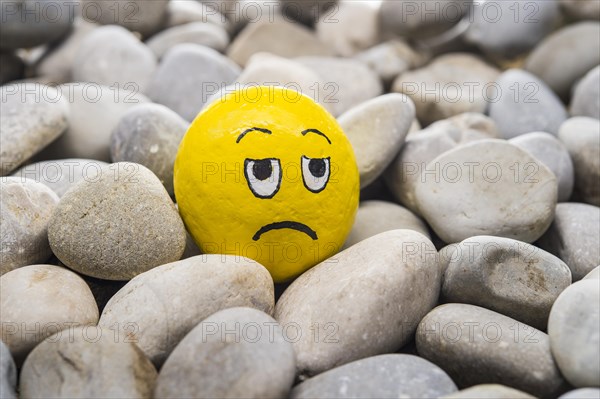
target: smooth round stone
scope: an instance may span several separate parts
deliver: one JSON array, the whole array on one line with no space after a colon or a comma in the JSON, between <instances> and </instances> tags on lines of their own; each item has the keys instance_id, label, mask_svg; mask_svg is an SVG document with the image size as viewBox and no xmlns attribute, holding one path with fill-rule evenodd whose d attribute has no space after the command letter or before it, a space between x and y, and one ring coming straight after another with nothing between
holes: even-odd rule
<instances>
[{"instance_id":1,"label":"smooth round stone","mask_svg":"<svg viewBox=\"0 0 600 399\"><path fill-rule=\"evenodd\" d=\"M517 0L512 2L504 1L492 3L474 2L470 11L472 15L468 29L464 36L469 43L474 44L487 54L503 58L510 58L531 50L548 34L554 29L560 16L559 5L557 1L536 0Z\"/></svg>"},{"instance_id":2,"label":"smooth round stone","mask_svg":"<svg viewBox=\"0 0 600 399\"><path fill-rule=\"evenodd\" d=\"M391 34L413 38L422 38L436 36L448 30L458 23L467 12L471 6L470 1L448 0L442 0L430 5L423 2L416 2L408 0L398 0L396 1L385 1L381 3L380 12L380 22L382 31Z\"/></svg>"},{"instance_id":3,"label":"smooth round stone","mask_svg":"<svg viewBox=\"0 0 600 399\"><path fill-rule=\"evenodd\" d=\"M571 115L576 116L585 116L600 119L600 66L597 66L588 72L575 86L570 111Z\"/></svg>"},{"instance_id":4,"label":"smooth round stone","mask_svg":"<svg viewBox=\"0 0 600 399\"><path fill-rule=\"evenodd\" d=\"M333 56L334 52L309 29L285 19L277 18L263 18L257 22L248 24L235 38L227 50L227 56L240 65L244 66L253 54L260 52L266 52L283 57L288 58L303 56ZM286 38L286 40L272 40L275 38Z\"/></svg>"},{"instance_id":5,"label":"smooth round stone","mask_svg":"<svg viewBox=\"0 0 600 399\"><path fill-rule=\"evenodd\" d=\"M521 135L509 140L509 142L529 152L532 156L545 165L552 171L557 178L558 182L558 202L564 202L568 201L572 193L574 184L574 172L573 163L566 147L554 135L544 132L533 132Z\"/></svg>"},{"instance_id":6,"label":"smooth round stone","mask_svg":"<svg viewBox=\"0 0 600 399\"><path fill-rule=\"evenodd\" d=\"M545 330L552 305L561 292L571 284L571 271L565 263L551 254L529 244L507 238L487 236L475 236L462 241L453 251L444 274L442 289L442 295L447 302L466 303L481 306L513 318L541 330Z\"/></svg>"},{"instance_id":7,"label":"smooth round stone","mask_svg":"<svg viewBox=\"0 0 600 399\"><path fill-rule=\"evenodd\" d=\"M65 159L39 162L30 164L19 169L12 174L17 177L30 179L43 184L54 191L61 198L70 187L81 180L94 181L98 178L98 174L101 168L109 165L105 162L88 159Z\"/></svg>"},{"instance_id":8,"label":"smooth round stone","mask_svg":"<svg viewBox=\"0 0 600 399\"><path fill-rule=\"evenodd\" d=\"M394 203L376 200L361 201L356 215L354 224L345 242L344 246L349 247L368 238L387 231L399 229L404 229L413 230L420 233L429 238L429 233L427 227L423 221L407 209Z\"/></svg>"},{"instance_id":9,"label":"smooth round stone","mask_svg":"<svg viewBox=\"0 0 600 399\"><path fill-rule=\"evenodd\" d=\"M83 0L81 4L81 12L84 19L91 22L97 22L103 25L119 25L131 31L138 32L143 36L148 36L159 30L165 22L168 0L154 0L150 1L142 0L117 0L111 1Z\"/></svg>"},{"instance_id":10,"label":"smooth round stone","mask_svg":"<svg viewBox=\"0 0 600 399\"><path fill-rule=\"evenodd\" d=\"M110 137L112 132L125 112L135 105L149 101L144 95L122 88L112 88L92 83L77 82L65 84L58 87L62 95L70 104L69 129L35 158L39 161L53 159L76 158L93 159L106 162L110 161Z\"/></svg>"},{"instance_id":11,"label":"smooth round stone","mask_svg":"<svg viewBox=\"0 0 600 399\"><path fill-rule=\"evenodd\" d=\"M42 184L30 179L11 177L3 177L0 181L0 218L2 225L2 234L0 238L1 249L0 254L0 275L20 267L46 261L52 255L48 241L47 232L48 223L59 200L58 196L50 189Z\"/></svg>"},{"instance_id":12,"label":"smooth round stone","mask_svg":"<svg viewBox=\"0 0 600 399\"><path fill-rule=\"evenodd\" d=\"M87 397L142 398L151 397L157 373L153 365L135 344L126 340L115 340L113 331L92 326L63 330L46 339L35 348L26 359L20 375L20 393L22 397L35 398L43 397L82 398Z\"/></svg>"},{"instance_id":13,"label":"smooth round stone","mask_svg":"<svg viewBox=\"0 0 600 399\"><path fill-rule=\"evenodd\" d=\"M208 99L210 95L220 88L233 82L240 73L240 68L233 62L213 49L193 44L179 44L166 53L151 81L148 91L149 97L156 102L165 105L177 113L187 121L193 120Z\"/></svg>"},{"instance_id":14,"label":"smooth round stone","mask_svg":"<svg viewBox=\"0 0 600 399\"><path fill-rule=\"evenodd\" d=\"M278 2L281 8L281 13L289 19L293 19L309 26L314 24L319 18L323 18L328 16L335 21L335 14L339 8L339 0L304 0L299 2L295 0L279 0Z\"/></svg>"},{"instance_id":15,"label":"smooth round stone","mask_svg":"<svg viewBox=\"0 0 600 399\"><path fill-rule=\"evenodd\" d=\"M163 265L135 277L113 296L104 309L99 322L101 328L114 328L116 322L119 329L119 334L126 337L131 335L131 324L135 327L133 337L138 345L157 366L162 365L171 352L184 337L190 331L201 321L217 311L227 308L239 306L252 307L272 315L274 304L274 290L272 278L266 268L250 259L226 255L201 255L172 263Z\"/></svg>"},{"instance_id":16,"label":"smooth round stone","mask_svg":"<svg viewBox=\"0 0 600 399\"><path fill-rule=\"evenodd\" d=\"M600 266L599 266L595 268L587 274L585 276L583 279L600 279Z\"/></svg>"},{"instance_id":17,"label":"smooth round stone","mask_svg":"<svg viewBox=\"0 0 600 399\"><path fill-rule=\"evenodd\" d=\"M458 242L475 235L490 235L511 238L530 243L538 239L551 224L557 199L557 179L551 171L525 151L504 141L488 139L467 143L444 153L428 163L421 175L422 183L416 186L415 194L419 209L428 223L440 238L447 243Z\"/></svg>"},{"instance_id":18,"label":"smooth round stone","mask_svg":"<svg viewBox=\"0 0 600 399\"><path fill-rule=\"evenodd\" d=\"M69 106L59 91L52 87L31 83L17 83L0 87L0 93L2 112L2 117L0 121L0 175L3 176L8 174L60 136L65 130L69 124Z\"/></svg>"},{"instance_id":19,"label":"smooth round stone","mask_svg":"<svg viewBox=\"0 0 600 399\"><path fill-rule=\"evenodd\" d=\"M25 66L23 60L13 52L0 52L0 85L3 85L11 81L16 80L22 78Z\"/></svg>"},{"instance_id":20,"label":"smooth round stone","mask_svg":"<svg viewBox=\"0 0 600 399\"><path fill-rule=\"evenodd\" d=\"M489 97L486 92L499 75L499 71L474 55L463 53L453 53L440 56L424 67L406 72L397 77L392 86L392 91L406 94L414 101L418 118L421 123L428 124L466 112L474 112L483 113L487 108ZM390 3L400 3L395 1Z\"/></svg>"},{"instance_id":21,"label":"smooth round stone","mask_svg":"<svg viewBox=\"0 0 600 399\"><path fill-rule=\"evenodd\" d=\"M110 280L128 280L141 273L160 265L180 259L184 251L186 236L184 225L174 205L159 179L147 168L136 163L122 162L109 165L101 169L95 181L82 181L65 194L56 208L48 227L48 238L53 252L64 264L80 273L98 278Z\"/></svg>"},{"instance_id":22,"label":"smooth round stone","mask_svg":"<svg viewBox=\"0 0 600 399\"><path fill-rule=\"evenodd\" d=\"M582 117L573 117L564 122L561 126L558 137L563 143L567 149L573 162L575 174L575 190L576 196L584 202L600 206L600 187L598 184L600 177L600 121L594 118Z\"/></svg>"},{"instance_id":23,"label":"smooth round stone","mask_svg":"<svg viewBox=\"0 0 600 399\"><path fill-rule=\"evenodd\" d=\"M168 28L195 22L210 23L214 24L223 28L228 32L232 30L232 25L226 16L219 11L218 3L207 4L194 1L182 0L169 0L167 7L167 17L165 25Z\"/></svg>"},{"instance_id":24,"label":"smooth round stone","mask_svg":"<svg viewBox=\"0 0 600 399\"><path fill-rule=\"evenodd\" d=\"M494 122L487 116L477 113L463 113L447 119L436 122L425 129L409 133L398 155L384 174L385 181L397 200L417 215L421 215L416 198L415 191L416 187L424 182L420 174L426 170L427 164L441 154L461 144L473 141L499 137Z\"/></svg>"},{"instance_id":25,"label":"smooth round stone","mask_svg":"<svg viewBox=\"0 0 600 399\"><path fill-rule=\"evenodd\" d=\"M600 232L597 228L600 224L600 208L592 205L577 203L561 203L556 206L555 217L550 227L540 239L538 245L545 250L554 254L564 261L571 269L573 281L578 281L600 264Z\"/></svg>"},{"instance_id":26,"label":"smooth round stone","mask_svg":"<svg viewBox=\"0 0 600 399\"><path fill-rule=\"evenodd\" d=\"M544 82L526 71L518 69L510 69L498 77L494 90L497 101L490 102L489 115L496 123L503 138L510 139L523 134L542 131L557 135L561 124L568 118L567 112L561 101Z\"/></svg>"},{"instance_id":27,"label":"smooth round stone","mask_svg":"<svg viewBox=\"0 0 600 399\"><path fill-rule=\"evenodd\" d=\"M130 109L122 118L113 133L111 140L111 159L115 162L128 161L143 165L149 169L158 177L171 197L173 194L173 167L179 144L187 129L189 123L167 107L157 104L149 103L139 105Z\"/></svg>"},{"instance_id":28,"label":"smooth round stone","mask_svg":"<svg viewBox=\"0 0 600 399\"><path fill-rule=\"evenodd\" d=\"M29 48L55 41L68 33L73 20L75 3L63 2L57 2L50 0L0 0L0 19L2 23L0 27L0 50L9 50L23 48Z\"/></svg>"},{"instance_id":29,"label":"smooth round stone","mask_svg":"<svg viewBox=\"0 0 600 399\"><path fill-rule=\"evenodd\" d=\"M139 92L145 92L151 77L157 65L156 58L152 51L133 34L123 27L113 25L97 28L86 36L81 42L74 59L73 74L74 80L80 82L90 82L111 87L123 88Z\"/></svg>"},{"instance_id":30,"label":"smooth round stone","mask_svg":"<svg viewBox=\"0 0 600 399\"><path fill-rule=\"evenodd\" d=\"M318 100L336 117L356 106L368 100L383 94L382 84L377 75L370 68L360 61L353 59L326 57L300 57L295 60L314 71L320 78L316 85L322 97Z\"/></svg>"},{"instance_id":31,"label":"smooth round stone","mask_svg":"<svg viewBox=\"0 0 600 399\"><path fill-rule=\"evenodd\" d=\"M386 354L355 361L320 374L295 386L290 395L290 399L329 398L436 398L456 391L456 385L445 372L433 363L416 356L405 354Z\"/></svg>"},{"instance_id":32,"label":"smooth round stone","mask_svg":"<svg viewBox=\"0 0 600 399\"><path fill-rule=\"evenodd\" d=\"M411 99L404 95L394 93L390 93L369 100L354 107L338 117L338 122L350 141L356 157L360 176L360 187L364 188L377 179L389 165L400 149L415 117L415 108Z\"/></svg>"},{"instance_id":33,"label":"smooth round stone","mask_svg":"<svg viewBox=\"0 0 600 399\"><path fill-rule=\"evenodd\" d=\"M600 63L600 22L581 22L566 26L546 37L529 55L525 63L525 69L542 79L555 93L564 98L568 97L575 82Z\"/></svg>"},{"instance_id":34,"label":"smooth round stone","mask_svg":"<svg viewBox=\"0 0 600 399\"><path fill-rule=\"evenodd\" d=\"M0 341L0 397L7 399L16 399L17 397L16 391L17 375L17 371L16 366L9 349L4 342Z\"/></svg>"},{"instance_id":35,"label":"smooth round stone","mask_svg":"<svg viewBox=\"0 0 600 399\"><path fill-rule=\"evenodd\" d=\"M379 38L378 9L367 3L355 2L342 2L330 13L326 13L322 15L315 27L317 37L324 43L328 45L338 56L349 57L378 43Z\"/></svg>"},{"instance_id":36,"label":"smooth round stone","mask_svg":"<svg viewBox=\"0 0 600 399\"><path fill-rule=\"evenodd\" d=\"M200 45L212 48L222 53L229 44L229 37L227 31L222 27L215 24L202 22L193 22L169 28L151 37L147 42L149 48L157 58L162 58L170 48L178 44L189 43Z\"/></svg>"},{"instance_id":37,"label":"smooth round stone","mask_svg":"<svg viewBox=\"0 0 600 399\"><path fill-rule=\"evenodd\" d=\"M600 399L600 388L579 388L581 389L576 389L568 392L558 397L558 399Z\"/></svg>"},{"instance_id":38,"label":"smooth round stone","mask_svg":"<svg viewBox=\"0 0 600 399\"><path fill-rule=\"evenodd\" d=\"M534 399L535 397L521 391L499 384L481 384L457 392L449 395L443 396L442 399Z\"/></svg>"},{"instance_id":39,"label":"smooth round stone","mask_svg":"<svg viewBox=\"0 0 600 399\"><path fill-rule=\"evenodd\" d=\"M565 390L566 384L553 360L548 336L543 332L500 314L477 306L466 304L445 304L437 307L424 317L419 325L416 335L416 344L419 355L438 365L449 374L459 387L467 387L479 384L500 384L526 392L536 397L553 398Z\"/></svg>"},{"instance_id":40,"label":"smooth round stone","mask_svg":"<svg viewBox=\"0 0 600 399\"><path fill-rule=\"evenodd\" d=\"M90 289L81 277L65 268L48 265L30 265L8 272L0 277L0 316L2 340L9 348L17 364L21 365L28 353L40 342L59 331L77 326L95 325L98 321L98 309Z\"/></svg>"},{"instance_id":41,"label":"smooth round stone","mask_svg":"<svg viewBox=\"0 0 600 399\"><path fill-rule=\"evenodd\" d=\"M190 331L174 350L161 369L155 392L155 397L166 398L194 397L199 398L281 398L286 397L294 381L295 373L295 353L292 345L284 334L283 330L272 317L258 310L246 307L235 307L218 311L205 319Z\"/></svg>"},{"instance_id":42,"label":"smooth round stone","mask_svg":"<svg viewBox=\"0 0 600 399\"><path fill-rule=\"evenodd\" d=\"M297 356L297 367L300 375L314 375L340 365L359 359L396 350L409 341L419 321L436 303L438 297L440 276L435 247L424 235L410 230L392 230L369 238L339 253L310 269L295 280L285 291L276 304L275 317L282 327L294 322L302 333L293 343Z\"/></svg>"},{"instance_id":43,"label":"smooth round stone","mask_svg":"<svg viewBox=\"0 0 600 399\"><path fill-rule=\"evenodd\" d=\"M586 280L575 283L564 291L558 298L552 308L548 322L548 332L550 339L552 353L563 375L573 386L581 388L586 387L600 387L600 359L597 355L600 351L600 286L597 280Z\"/></svg>"},{"instance_id":44,"label":"smooth round stone","mask_svg":"<svg viewBox=\"0 0 600 399\"><path fill-rule=\"evenodd\" d=\"M595 1L581 0L560 0L560 4L564 12L570 17L577 20L600 20L600 2Z\"/></svg>"}]
</instances>

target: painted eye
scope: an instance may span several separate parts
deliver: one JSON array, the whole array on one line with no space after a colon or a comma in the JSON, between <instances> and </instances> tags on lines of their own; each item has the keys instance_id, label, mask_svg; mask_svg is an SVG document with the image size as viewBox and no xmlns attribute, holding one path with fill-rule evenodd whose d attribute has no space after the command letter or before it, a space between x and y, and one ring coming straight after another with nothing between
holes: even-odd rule
<instances>
[{"instance_id":1,"label":"painted eye","mask_svg":"<svg viewBox=\"0 0 600 399\"><path fill-rule=\"evenodd\" d=\"M266 199L271 198L276 194L280 187L282 175L281 172L281 167L279 159L273 158L267 158L265 159L246 159L244 165L244 173L250 189L257 198Z\"/></svg>"},{"instance_id":2,"label":"painted eye","mask_svg":"<svg viewBox=\"0 0 600 399\"><path fill-rule=\"evenodd\" d=\"M330 177L330 158L310 158L303 155L301 159L303 181L306 188L313 193L318 193L325 189Z\"/></svg>"}]
</instances>

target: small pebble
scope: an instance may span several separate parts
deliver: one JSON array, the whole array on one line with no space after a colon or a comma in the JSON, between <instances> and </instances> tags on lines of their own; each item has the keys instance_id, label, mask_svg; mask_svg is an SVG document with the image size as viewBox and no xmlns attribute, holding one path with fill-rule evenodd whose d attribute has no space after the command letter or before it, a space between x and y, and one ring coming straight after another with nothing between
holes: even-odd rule
<instances>
[{"instance_id":1,"label":"small pebble","mask_svg":"<svg viewBox=\"0 0 600 399\"><path fill-rule=\"evenodd\" d=\"M168 50L178 44L189 43L200 45L212 48L222 53L229 44L229 37L227 31L222 27L213 23L195 22L190 23L184 24L169 28L151 37L147 42L149 48L158 59L162 58Z\"/></svg>"},{"instance_id":2,"label":"small pebble","mask_svg":"<svg viewBox=\"0 0 600 399\"><path fill-rule=\"evenodd\" d=\"M117 0L111 1L83 0L81 4L81 11L84 18L88 21L93 22L97 22L103 25L119 25L133 32L138 32L145 37L159 31L165 22L166 17L167 7L169 0L154 0L150 1L142 0Z\"/></svg>"},{"instance_id":3,"label":"small pebble","mask_svg":"<svg viewBox=\"0 0 600 399\"><path fill-rule=\"evenodd\" d=\"M17 375L17 371L16 366L9 349L3 341L0 341L0 397L4 399L16 399L17 397L16 391Z\"/></svg>"},{"instance_id":4,"label":"small pebble","mask_svg":"<svg viewBox=\"0 0 600 399\"><path fill-rule=\"evenodd\" d=\"M444 396L440 399L534 399L536 398L522 391L498 384L482 384L470 387L449 395Z\"/></svg>"}]
</instances>

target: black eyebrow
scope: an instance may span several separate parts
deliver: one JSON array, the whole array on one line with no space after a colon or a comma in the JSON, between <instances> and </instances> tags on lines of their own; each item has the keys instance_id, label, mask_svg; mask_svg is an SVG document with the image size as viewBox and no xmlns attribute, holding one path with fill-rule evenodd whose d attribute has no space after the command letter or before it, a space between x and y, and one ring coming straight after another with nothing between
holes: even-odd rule
<instances>
[{"instance_id":1,"label":"black eyebrow","mask_svg":"<svg viewBox=\"0 0 600 399\"><path fill-rule=\"evenodd\" d=\"M322 132L317 129L307 129L301 132L303 136L309 133L314 133L319 135L323 137L327 140L330 145L331 143L331 142L329 138Z\"/></svg>"},{"instance_id":2,"label":"black eyebrow","mask_svg":"<svg viewBox=\"0 0 600 399\"><path fill-rule=\"evenodd\" d=\"M243 131L238 137L236 141L236 143L239 143L242 138L248 133L254 131L258 131L266 134L270 134L273 133L269 130L264 128L253 127Z\"/></svg>"}]
</instances>

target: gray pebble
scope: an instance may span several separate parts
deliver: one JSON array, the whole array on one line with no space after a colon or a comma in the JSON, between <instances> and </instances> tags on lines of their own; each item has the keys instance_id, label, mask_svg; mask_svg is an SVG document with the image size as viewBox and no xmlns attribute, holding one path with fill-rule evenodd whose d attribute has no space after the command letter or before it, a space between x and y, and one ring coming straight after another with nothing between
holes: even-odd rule
<instances>
[{"instance_id":1,"label":"gray pebble","mask_svg":"<svg viewBox=\"0 0 600 399\"><path fill-rule=\"evenodd\" d=\"M110 280L127 280L154 267L180 259L184 251L186 235L183 223L174 205L159 179L146 167L133 163L123 162L109 165L101 169L96 180L80 182L63 196L53 215L48 227L48 237L53 253L67 266L85 275Z\"/></svg>"},{"instance_id":2,"label":"gray pebble","mask_svg":"<svg viewBox=\"0 0 600 399\"><path fill-rule=\"evenodd\" d=\"M474 236L463 241L454 249L444 275L442 294L447 302L464 303L476 305L490 309L525 323L541 330L545 330L548 318L552 305L561 292L571 284L571 271L565 263L551 254L529 244L507 238L487 236Z\"/></svg>"},{"instance_id":3,"label":"gray pebble","mask_svg":"<svg viewBox=\"0 0 600 399\"><path fill-rule=\"evenodd\" d=\"M455 384L445 372L433 363L416 356L404 354L386 354L355 361L320 374L295 386L290 396L291 399L330 398L435 398L457 391Z\"/></svg>"},{"instance_id":4,"label":"gray pebble","mask_svg":"<svg viewBox=\"0 0 600 399\"><path fill-rule=\"evenodd\" d=\"M48 243L47 230L49 221L59 201L58 196L50 189L42 184L30 179L14 177L3 177L0 181L0 218L2 225L2 234L0 240L1 249L0 254L0 275L20 267L46 261L52 254Z\"/></svg>"},{"instance_id":5,"label":"gray pebble","mask_svg":"<svg viewBox=\"0 0 600 399\"><path fill-rule=\"evenodd\" d=\"M81 12L83 16L87 21L97 22L103 25L119 25L131 31L138 32L145 37L159 31L165 22L168 0L154 0L150 1L142 0L117 0L111 1L83 0L81 4Z\"/></svg>"},{"instance_id":6,"label":"gray pebble","mask_svg":"<svg viewBox=\"0 0 600 399\"><path fill-rule=\"evenodd\" d=\"M495 93L490 95L498 99L490 103L489 116L495 121L502 136L507 139L513 138L526 133L542 131L557 135L560 126L568 117L565 107L560 100L545 83L532 74L520 69L511 69L502 73L496 82Z\"/></svg>"},{"instance_id":7,"label":"gray pebble","mask_svg":"<svg viewBox=\"0 0 600 399\"><path fill-rule=\"evenodd\" d=\"M593 279L576 282L562 293L553 305L548 322L548 331L552 352L560 370L567 380L574 386L579 388L590 387L600 387L600 359L598 355L600 351L600 286L598 281Z\"/></svg>"},{"instance_id":8,"label":"gray pebble","mask_svg":"<svg viewBox=\"0 0 600 399\"><path fill-rule=\"evenodd\" d=\"M443 397L440 399L535 399L535 397L521 391L499 384L481 384L473 386Z\"/></svg>"},{"instance_id":9,"label":"gray pebble","mask_svg":"<svg viewBox=\"0 0 600 399\"><path fill-rule=\"evenodd\" d=\"M11 81L16 80L22 78L25 66L24 62L19 56L12 52L0 52L0 85L3 85Z\"/></svg>"},{"instance_id":10,"label":"gray pebble","mask_svg":"<svg viewBox=\"0 0 600 399\"><path fill-rule=\"evenodd\" d=\"M130 109L122 118L112 134L111 143L111 158L113 162L120 162L124 161L133 162L143 165L149 169L158 177L171 197L173 194L173 167L179 144L186 132L188 123L177 114L166 107L158 104L149 103L139 105Z\"/></svg>"},{"instance_id":11,"label":"gray pebble","mask_svg":"<svg viewBox=\"0 0 600 399\"><path fill-rule=\"evenodd\" d=\"M62 96L60 92L51 87L33 83L17 83L0 87L2 114L0 121L0 176L7 175L60 136L65 130L69 124L69 105Z\"/></svg>"},{"instance_id":12,"label":"gray pebble","mask_svg":"<svg viewBox=\"0 0 600 399\"><path fill-rule=\"evenodd\" d=\"M558 397L558 399L600 399L600 388L579 388L581 389L576 389L568 392Z\"/></svg>"},{"instance_id":13,"label":"gray pebble","mask_svg":"<svg viewBox=\"0 0 600 399\"><path fill-rule=\"evenodd\" d=\"M0 341L0 397L4 399L16 399L17 397L16 391L17 373L16 365L8 348L4 342Z\"/></svg>"},{"instance_id":14,"label":"gray pebble","mask_svg":"<svg viewBox=\"0 0 600 399\"><path fill-rule=\"evenodd\" d=\"M161 398L180 398L185 397L206 398L282 398L287 396L294 381L295 373L295 355L293 347L283 330L272 317L258 310L245 307L235 307L216 312L204 320L191 330L173 351L161 369L154 395Z\"/></svg>"},{"instance_id":15,"label":"gray pebble","mask_svg":"<svg viewBox=\"0 0 600 399\"><path fill-rule=\"evenodd\" d=\"M570 111L572 116L585 116L600 119L600 66L597 66L588 72L575 86Z\"/></svg>"},{"instance_id":16,"label":"gray pebble","mask_svg":"<svg viewBox=\"0 0 600 399\"><path fill-rule=\"evenodd\" d=\"M233 62L213 49L193 44L179 44L166 53L152 79L147 93L151 99L170 108L188 121L193 120L206 102L211 93L221 87L232 83L240 73L239 67Z\"/></svg>"},{"instance_id":17,"label":"gray pebble","mask_svg":"<svg viewBox=\"0 0 600 399\"><path fill-rule=\"evenodd\" d=\"M229 37L227 31L222 27L213 23L197 22L192 22L185 24L176 26L165 30L151 37L147 42L149 49L154 53L157 58L162 58L170 48L178 44L189 43L200 45L212 48L222 53L229 44Z\"/></svg>"}]
</instances>

